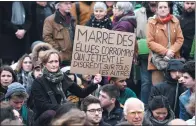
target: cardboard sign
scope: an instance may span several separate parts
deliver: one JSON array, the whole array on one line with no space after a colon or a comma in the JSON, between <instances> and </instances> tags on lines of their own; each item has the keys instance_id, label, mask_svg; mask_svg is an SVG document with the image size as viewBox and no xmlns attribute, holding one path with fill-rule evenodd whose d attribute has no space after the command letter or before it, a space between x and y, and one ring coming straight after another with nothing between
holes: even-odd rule
<instances>
[{"instance_id":1,"label":"cardboard sign","mask_svg":"<svg viewBox=\"0 0 196 126\"><path fill-rule=\"evenodd\" d=\"M115 31L104 29L95 28L84 26L77 25L76 28L74 42L73 52L72 57L71 68L70 72L73 73L92 75L99 73L103 76L105 76L129 78L130 73L131 69L134 51L135 41L135 34L126 32Z\"/></svg>"}]
</instances>

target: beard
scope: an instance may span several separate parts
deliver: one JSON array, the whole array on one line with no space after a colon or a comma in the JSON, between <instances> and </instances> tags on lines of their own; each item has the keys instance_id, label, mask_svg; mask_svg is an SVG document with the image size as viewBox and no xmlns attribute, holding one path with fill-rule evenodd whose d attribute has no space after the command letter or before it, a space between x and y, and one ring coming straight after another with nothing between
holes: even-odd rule
<instances>
[{"instance_id":1,"label":"beard","mask_svg":"<svg viewBox=\"0 0 196 126\"><path fill-rule=\"evenodd\" d=\"M195 12L195 9L189 8L184 11L188 13Z\"/></svg>"}]
</instances>

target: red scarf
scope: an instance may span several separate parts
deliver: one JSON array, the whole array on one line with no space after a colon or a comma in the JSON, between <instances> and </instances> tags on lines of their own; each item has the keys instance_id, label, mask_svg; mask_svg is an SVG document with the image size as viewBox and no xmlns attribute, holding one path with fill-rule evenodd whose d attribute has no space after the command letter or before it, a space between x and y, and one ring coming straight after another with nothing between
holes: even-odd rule
<instances>
[{"instance_id":1,"label":"red scarf","mask_svg":"<svg viewBox=\"0 0 196 126\"><path fill-rule=\"evenodd\" d=\"M165 24L169 22L169 20L170 22L173 17L170 13L167 17L163 18L161 18L157 16L157 21L163 24Z\"/></svg>"}]
</instances>

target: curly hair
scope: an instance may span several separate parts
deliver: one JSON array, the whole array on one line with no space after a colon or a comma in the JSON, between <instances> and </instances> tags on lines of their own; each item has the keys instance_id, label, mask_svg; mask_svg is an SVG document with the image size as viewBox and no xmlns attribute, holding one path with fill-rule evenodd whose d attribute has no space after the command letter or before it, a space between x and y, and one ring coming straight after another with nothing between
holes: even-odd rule
<instances>
[{"instance_id":1,"label":"curly hair","mask_svg":"<svg viewBox=\"0 0 196 126\"><path fill-rule=\"evenodd\" d=\"M189 61L185 63L183 67L183 72L186 73L188 73L195 81L195 61Z\"/></svg>"}]
</instances>

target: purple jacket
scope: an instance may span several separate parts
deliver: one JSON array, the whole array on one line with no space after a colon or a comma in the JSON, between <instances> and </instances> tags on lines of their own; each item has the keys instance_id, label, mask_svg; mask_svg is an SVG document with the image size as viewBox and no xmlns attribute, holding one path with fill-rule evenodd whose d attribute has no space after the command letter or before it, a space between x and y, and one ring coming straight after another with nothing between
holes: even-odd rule
<instances>
[{"instance_id":1,"label":"purple jacket","mask_svg":"<svg viewBox=\"0 0 196 126\"><path fill-rule=\"evenodd\" d=\"M115 17L113 23L113 29L111 30L119 31L130 32L134 33L134 28L138 27L137 26L136 17L135 17L133 12L128 12L130 13L117 17Z\"/></svg>"}]
</instances>

